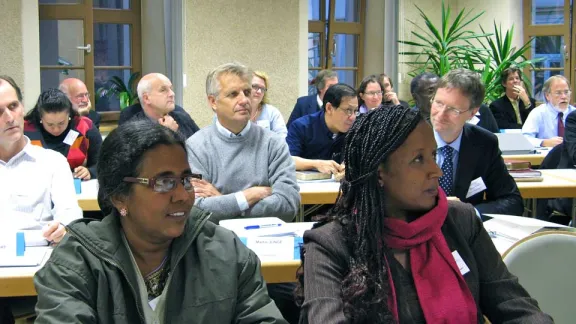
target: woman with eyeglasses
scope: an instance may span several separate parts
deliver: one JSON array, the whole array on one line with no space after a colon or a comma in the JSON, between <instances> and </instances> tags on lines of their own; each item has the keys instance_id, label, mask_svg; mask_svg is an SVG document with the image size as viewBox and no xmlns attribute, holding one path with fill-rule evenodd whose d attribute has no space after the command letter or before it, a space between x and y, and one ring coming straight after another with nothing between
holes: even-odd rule
<instances>
[{"instance_id":1,"label":"woman with eyeglasses","mask_svg":"<svg viewBox=\"0 0 576 324\"><path fill-rule=\"evenodd\" d=\"M377 75L371 75L364 78L361 82L357 90L357 94L359 107L359 112L362 114L370 111L377 108L382 104L383 96L383 90L384 88Z\"/></svg>"},{"instance_id":2,"label":"woman with eyeglasses","mask_svg":"<svg viewBox=\"0 0 576 324\"><path fill-rule=\"evenodd\" d=\"M135 120L127 123L112 131L103 143L98 165L99 195L103 204L113 211L101 221L80 220L67 226L68 235L52 253L45 266L35 274L34 282L38 297L36 323L286 323L267 293L257 256L250 250L231 232L208 221L211 214L193 207L195 198L192 179L200 176L191 173L184 140L170 129L146 120Z\"/></svg>"},{"instance_id":3,"label":"woman with eyeglasses","mask_svg":"<svg viewBox=\"0 0 576 324\"><path fill-rule=\"evenodd\" d=\"M298 272L299 288L296 293L302 303L300 323L444 323L448 324L473 323L484 323L484 315L493 323L553 323L552 319L542 311L507 268L472 206L458 201L449 201L439 186L439 178L443 173L436 163L437 147L432 129L417 110L396 106L391 109L377 109L359 117L347 134L344 150L345 176L341 186L342 193L328 217L304 234L303 266Z\"/></svg>"},{"instance_id":4,"label":"woman with eyeglasses","mask_svg":"<svg viewBox=\"0 0 576 324\"><path fill-rule=\"evenodd\" d=\"M36 145L59 152L66 157L75 178L86 180L96 178L97 174L96 165L98 152L102 143L102 136L89 118L78 115L67 96L62 91L55 89L49 89L41 93L35 106L25 117L24 134L30 138L31 144Z\"/></svg>"},{"instance_id":5,"label":"woman with eyeglasses","mask_svg":"<svg viewBox=\"0 0 576 324\"><path fill-rule=\"evenodd\" d=\"M252 108L251 121L262 127L266 128L280 135L285 138L287 134L287 129L286 124L279 110L275 107L269 104L269 99L267 94L269 82L269 78L266 73L259 71L255 71L252 80L252 93L251 104Z\"/></svg>"}]
</instances>

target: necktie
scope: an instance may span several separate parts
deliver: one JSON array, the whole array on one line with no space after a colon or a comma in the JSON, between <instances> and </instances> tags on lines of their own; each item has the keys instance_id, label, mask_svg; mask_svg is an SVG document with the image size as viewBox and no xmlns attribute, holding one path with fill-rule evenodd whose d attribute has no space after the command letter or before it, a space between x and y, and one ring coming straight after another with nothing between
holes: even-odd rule
<instances>
[{"instance_id":1,"label":"necktie","mask_svg":"<svg viewBox=\"0 0 576 324\"><path fill-rule=\"evenodd\" d=\"M564 113L560 112L558 114L558 135L559 137L563 137L564 135L564 127L563 118L563 114Z\"/></svg>"},{"instance_id":2,"label":"necktie","mask_svg":"<svg viewBox=\"0 0 576 324\"><path fill-rule=\"evenodd\" d=\"M517 119L517 123L518 125L522 125L522 121L519 109L519 101L517 100L511 100L512 105L515 112L516 117Z\"/></svg>"},{"instance_id":3,"label":"necktie","mask_svg":"<svg viewBox=\"0 0 576 324\"><path fill-rule=\"evenodd\" d=\"M443 176L439 178L439 183L441 187L445 192L447 196L452 196L453 176L453 154L454 150L451 146L447 145L439 149L444 157L443 163L441 167L442 173L443 171Z\"/></svg>"}]
</instances>

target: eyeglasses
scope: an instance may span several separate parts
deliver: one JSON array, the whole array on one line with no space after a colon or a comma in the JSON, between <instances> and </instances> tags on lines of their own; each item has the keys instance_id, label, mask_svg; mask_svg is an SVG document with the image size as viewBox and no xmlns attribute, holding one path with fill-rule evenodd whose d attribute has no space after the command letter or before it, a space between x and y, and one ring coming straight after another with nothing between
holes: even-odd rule
<instances>
[{"instance_id":1,"label":"eyeglasses","mask_svg":"<svg viewBox=\"0 0 576 324\"><path fill-rule=\"evenodd\" d=\"M75 95L77 96L74 96L75 99L80 100L84 99L85 98L89 99L90 97L90 93L88 92L84 92L86 93L82 93Z\"/></svg>"},{"instance_id":2,"label":"eyeglasses","mask_svg":"<svg viewBox=\"0 0 576 324\"><path fill-rule=\"evenodd\" d=\"M571 90L565 90L563 91L557 91L553 92L553 95L557 97L561 97L559 96L563 95L569 96L571 94Z\"/></svg>"},{"instance_id":3,"label":"eyeglasses","mask_svg":"<svg viewBox=\"0 0 576 324\"><path fill-rule=\"evenodd\" d=\"M383 95L383 91L373 91L369 92L365 92L365 95L370 97L374 97L381 96Z\"/></svg>"},{"instance_id":4,"label":"eyeglasses","mask_svg":"<svg viewBox=\"0 0 576 324\"><path fill-rule=\"evenodd\" d=\"M355 115L356 117L360 115L360 113L358 109L341 109L348 117L352 117L350 116Z\"/></svg>"},{"instance_id":5,"label":"eyeglasses","mask_svg":"<svg viewBox=\"0 0 576 324\"><path fill-rule=\"evenodd\" d=\"M456 117L462 114L471 110L470 108L466 110L459 110L455 108L451 107L448 106L441 102L442 101L432 99L431 101L432 105L435 105L440 108L447 113L451 115Z\"/></svg>"},{"instance_id":6,"label":"eyeglasses","mask_svg":"<svg viewBox=\"0 0 576 324\"><path fill-rule=\"evenodd\" d=\"M262 91L260 92L265 93L267 92L267 88L266 87L262 87L258 85L254 84L252 86L253 91L255 92Z\"/></svg>"},{"instance_id":7,"label":"eyeglasses","mask_svg":"<svg viewBox=\"0 0 576 324\"><path fill-rule=\"evenodd\" d=\"M191 174L183 176L167 176L148 178L144 178L126 177L122 180L125 182L132 183L136 183L145 185L153 189L153 191L160 193L166 193L174 190L179 182L183 184L185 190L189 192L193 192L194 188L192 183L193 179L202 179L202 175L198 174Z\"/></svg>"}]
</instances>

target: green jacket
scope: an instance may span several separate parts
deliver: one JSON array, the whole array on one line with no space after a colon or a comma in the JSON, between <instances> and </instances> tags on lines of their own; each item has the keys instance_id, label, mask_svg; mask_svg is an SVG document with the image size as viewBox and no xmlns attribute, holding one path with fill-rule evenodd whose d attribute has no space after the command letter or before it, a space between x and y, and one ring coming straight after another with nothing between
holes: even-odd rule
<instances>
[{"instance_id":1,"label":"green jacket","mask_svg":"<svg viewBox=\"0 0 576 324\"><path fill-rule=\"evenodd\" d=\"M172 242L170 263L171 277L166 295L165 323L286 323L273 301L269 298L264 280L261 274L259 258L231 232L208 221L209 214L194 207L190 214L183 234ZM137 273L121 235L121 225L117 216L109 215L102 222L79 220L67 226L68 234L55 249L44 267L35 274L34 282L38 295L36 323L144 323L144 311L138 291Z\"/></svg>"}]
</instances>

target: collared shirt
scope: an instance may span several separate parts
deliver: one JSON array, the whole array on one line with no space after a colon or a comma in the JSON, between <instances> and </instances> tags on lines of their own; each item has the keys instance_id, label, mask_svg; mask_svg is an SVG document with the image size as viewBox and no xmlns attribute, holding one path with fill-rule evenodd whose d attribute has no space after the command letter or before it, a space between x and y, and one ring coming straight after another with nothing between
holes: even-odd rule
<instances>
[{"instance_id":1,"label":"collared shirt","mask_svg":"<svg viewBox=\"0 0 576 324\"><path fill-rule=\"evenodd\" d=\"M366 113L370 110L365 106L367 105L363 104L359 107L359 113L361 114Z\"/></svg>"},{"instance_id":2,"label":"collared shirt","mask_svg":"<svg viewBox=\"0 0 576 324\"><path fill-rule=\"evenodd\" d=\"M322 109L323 105L323 101L322 100L319 96L318 94L317 97L317 102L320 109Z\"/></svg>"},{"instance_id":3,"label":"collared shirt","mask_svg":"<svg viewBox=\"0 0 576 324\"><path fill-rule=\"evenodd\" d=\"M220 124L217 118L215 120L216 127L219 133L226 137L241 137L246 136L251 126L250 120L240 133L236 134L233 133ZM245 211L250 208L249 204L243 192L239 191L234 194L239 208L241 211Z\"/></svg>"},{"instance_id":4,"label":"collared shirt","mask_svg":"<svg viewBox=\"0 0 576 324\"><path fill-rule=\"evenodd\" d=\"M437 145L438 152L440 152L441 148L447 145L452 147L454 149L453 156L453 173L452 178L454 182L456 177L457 164L459 153L462 136L463 130L460 134L452 143L448 144L444 142L438 133L434 130L434 135ZM441 168L444 162L445 158L442 153L438 153L436 158L437 165Z\"/></svg>"},{"instance_id":5,"label":"collared shirt","mask_svg":"<svg viewBox=\"0 0 576 324\"><path fill-rule=\"evenodd\" d=\"M333 160L333 146L335 135L329 129L326 123L324 110L319 112L302 117L294 121L290 126L286 140L288 144L291 155L307 159Z\"/></svg>"},{"instance_id":6,"label":"collared shirt","mask_svg":"<svg viewBox=\"0 0 576 324\"><path fill-rule=\"evenodd\" d=\"M513 99L509 97L508 98L511 103L515 113L517 120L517 124L522 125L522 121L519 109L519 104L518 99Z\"/></svg>"},{"instance_id":7,"label":"collared shirt","mask_svg":"<svg viewBox=\"0 0 576 324\"><path fill-rule=\"evenodd\" d=\"M72 174L66 160L60 153L32 145L29 138L25 137L26 144L23 150L7 161L0 161L0 227L7 224L16 229L37 229L49 221L55 220L65 225L74 220L82 217L82 211L78 205Z\"/></svg>"},{"instance_id":8,"label":"collared shirt","mask_svg":"<svg viewBox=\"0 0 576 324\"><path fill-rule=\"evenodd\" d=\"M522 128L522 132L534 146L541 146L543 140L559 136L558 135L558 116L559 112L549 103L545 103L533 109L528 116ZM563 121L565 125L567 116L576 109L576 108L570 105L563 113Z\"/></svg>"}]
</instances>

